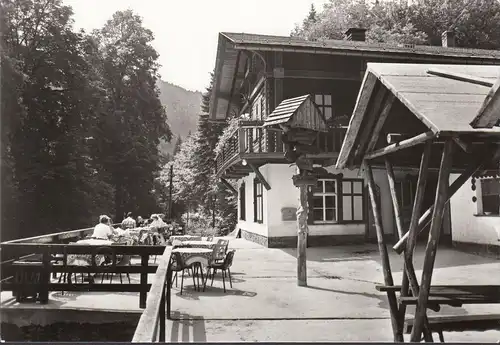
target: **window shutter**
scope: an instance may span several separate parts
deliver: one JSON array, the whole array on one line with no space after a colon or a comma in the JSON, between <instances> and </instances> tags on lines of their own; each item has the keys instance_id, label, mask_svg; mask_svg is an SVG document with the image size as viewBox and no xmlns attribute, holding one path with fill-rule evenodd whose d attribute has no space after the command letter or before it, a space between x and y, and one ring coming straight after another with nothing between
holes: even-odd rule
<instances>
[{"instance_id":1,"label":"window shutter","mask_svg":"<svg viewBox=\"0 0 500 345\"><path fill-rule=\"evenodd\" d=\"M308 187L307 199L308 205L308 213L307 224L310 225L314 224L314 220L313 215L314 215L313 210L313 194L312 189L309 185Z\"/></svg>"}]
</instances>

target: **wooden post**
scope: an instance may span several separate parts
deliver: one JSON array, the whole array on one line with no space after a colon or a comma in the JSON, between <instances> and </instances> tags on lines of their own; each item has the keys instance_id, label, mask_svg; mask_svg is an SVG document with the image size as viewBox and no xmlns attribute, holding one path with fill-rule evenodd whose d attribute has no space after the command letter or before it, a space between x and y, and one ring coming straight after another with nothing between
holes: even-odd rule
<instances>
[{"instance_id":1,"label":"wooden post","mask_svg":"<svg viewBox=\"0 0 500 345\"><path fill-rule=\"evenodd\" d=\"M379 252L381 257L382 268L384 277L384 282L386 286L392 286L394 285L391 271L389 258L387 249L385 244L383 228L379 204L376 195L376 189L371 166L369 162L365 161L365 170L374 219L377 236ZM397 316L398 316L398 308L396 296L394 291L389 291L387 292L394 338L394 342L403 342L404 340L399 331L400 328Z\"/></svg>"},{"instance_id":2,"label":"wooden post","mask_svg":"<svg viewBox=\"0 0 500 345\"><path fill-rule=\"evenodd\" d=\"M448 140L445 144L442 156L438 179L438 184L436 192L435 201L428 241L425 253L420 291L419 291L414 323L410 339L413 343L420 341L420 337L423 329L426 316L427 306L437 248L439 241L441 230L443 215L447 197L448 196L449 178L452 164L453 144L453 140Z\"/></svg>"},{"instance_id":3,"label":"wooden post","mask_svg":"<svg viewBox=\"0 0 500 345\"><path fill-rule=\"evenodd\" d=\"M171 164L170 169L170 181L169 190L169 209L168 207L169 220L172 221L172 203L173 185L173 164Z\"/></svg>"},{"instance_id":4,"label":"wooden post","mask_svg":"<svg viewBox=\"0 0 500 345\"><path fill-rule=\"evenodd\" d=\"M409 232L411 231L410 238L416 232L417 222L421 211L427 180L429 163L431 152L432 142L428 141L425 145L423 154L422 155L417 186L412 213ZM404 297L408 296L409 286L414 296L418 296L419 290L418 282L413 265L413 254L415 242L408 242L409 244L405 251L404 258L404 264L402 281L401 296ZM399 206L394 186L394 175L390 161L386 157L386 163L394 208L399 208ZM427 320L424 321L424 337L427 342L433 342L432 333L429 329ZM406 307L404 304L400 304L400 314L401 322L404 322ZM403 234L402 228L399 232L401 238ZM399 221L399 227L401 222Z\"/></svg>"},{"instance_id":5,"label":"wooden post","mask_svg":"<svg viewBox=\"0 0 500 345\"><path fill-rule=\"evenodd\" d=\"M297 282L298 286L307 286L307 267L306 263L307 241L307 235L308 231L307 220L308 207L307 202L307 185L300 185L299 188L299 207L297 210L298 241L297 246Z\"/></svg>"},{"instance_id":6,"label":"wooden post","mask_svg":"<svg viewBox=\"0 0 500 345\"><path fill-rule=\"evenodd\" d=\"M140 280L141 288L140 286L139 307L145 309L146 307L147 292L148 286L147 288L148 280L148 273L147 273L149 261L149 254L144 254L142 255L141 256L141 267Z\"/></svg>"},{"instance_id":7,"label":"wooden post","mask_svg":"<svg viewBox=\"0 0 500 345\"><path fill-rule=\"evenodd\" d=\"M171 267L172 261L172 256L170 256L168 262L167 273L167 277L166 281L167 285L166 298L166 319L170 320L171 318L171 294L172 276L173 276Z\"/></svg>"},{"instance_id":8,"label":"wooden post","mask_svg":"<svg viewBox=\"0 0 500 345\"><path fill-rule=\"evenodd\" d=\"M165 285L164 285L161 292L161 296L159 308L159 342L165 342L166 334L166 322L165 318L166 314L166 295L165 297L166 292ZM170 281L166 282L167 286L171 285L170 284ZM168 272L168 267L167 269L167 274ZM168 278L168 273L167 276Z\"/></svg>"},{"instance_id":9,"label":"wooden post","mask_svg":"<svg viewBox=\"0 0 500 345\"><path fill-rule=\"evenodd\" d=\"M297 280L298 286L307 286L307 275L306 256L307 246L308 224L307 226L308 208L307 200L308 186L317 184L317 178L311 175L307 175L300 169L298 168L299 174L293 176L293 185L299 188L299 206L296 213L297 217L297 226L298 230L297 239Z\"/></svg>"}]
</instances>

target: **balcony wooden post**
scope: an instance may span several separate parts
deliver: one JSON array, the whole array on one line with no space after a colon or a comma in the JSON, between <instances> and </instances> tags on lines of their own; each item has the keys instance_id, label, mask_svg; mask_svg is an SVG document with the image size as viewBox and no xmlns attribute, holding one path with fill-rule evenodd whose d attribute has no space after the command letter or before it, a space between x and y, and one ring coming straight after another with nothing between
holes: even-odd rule
<instances>
[{"instance_id":1,"label":"balcony wooden post","mask_svg":"<svg viewBox=\"0 0 500 345\"><path fill-rule=\"evenodd\" d=\"M245 151L245 129L241 127L239 127L237 131L238 131L239 152L240 153L244 153Z\"/></svg>"}]
</instances>

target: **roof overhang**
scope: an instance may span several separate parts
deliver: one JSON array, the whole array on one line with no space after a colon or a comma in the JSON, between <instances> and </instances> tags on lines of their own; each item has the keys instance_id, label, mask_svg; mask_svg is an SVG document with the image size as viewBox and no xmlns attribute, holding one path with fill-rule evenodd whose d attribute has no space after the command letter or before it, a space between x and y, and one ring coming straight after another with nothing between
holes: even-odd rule
<instances>
[{"instance_id":1,"label":"roof overhang","mask_svg":"<svg viewBox=\"0 0 500 345\"><path fill-rule=\"evenodd\" d=\"M363 148L359 144L361 137L378 138L382 129L381 125L377 125L377 120L383 112L384 107L378 112L371 111L373 103L377 95L377 90L384 88L391 94L395 101L400 103L421 122L434 137L453 136L465 136L478 138L478 141L500 139L500 128L474 128L469 124L478 112L490 89L486 86L485 81L493 84L500 70L500 66L466 65L436 65L414 64L369 63L366 71L349 126L337 163L337 168L351 168L360 166L364 157L370 150L369 145ZM453 77L453 74L469 75L472 82ZM447 76L432 73L433 68L446 72ZM391 112L389 116L398 116Z\"/></svg>"}]
</instances>

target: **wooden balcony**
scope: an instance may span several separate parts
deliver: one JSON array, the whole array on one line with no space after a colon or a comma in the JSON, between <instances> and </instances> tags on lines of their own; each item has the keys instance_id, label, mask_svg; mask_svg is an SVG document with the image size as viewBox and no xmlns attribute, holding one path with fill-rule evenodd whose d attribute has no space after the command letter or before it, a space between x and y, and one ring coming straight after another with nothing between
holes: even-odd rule
<instances>
[{"instance_id":1,"label":"wooden balcony","mask_svg":"<svg viewBox=\"0 0 500 345\"><path fill-rule=\"evenodd\" d=\"M282 140L282 132L265 128L260 125L252 125L242 124L232 135L216 158L216 167L217 177L238 179L248 175L253 170L248 164L243 166L243 160L255 166L259 166L268 163L289 163L284 159L285 146ZM333 160L332 164L334 164L339 153L346 133L347 128L333 128L327 133L319 133L316 143L320 153L309 156L315 161L323 161Z\"/></svg>"}]
</instances>

